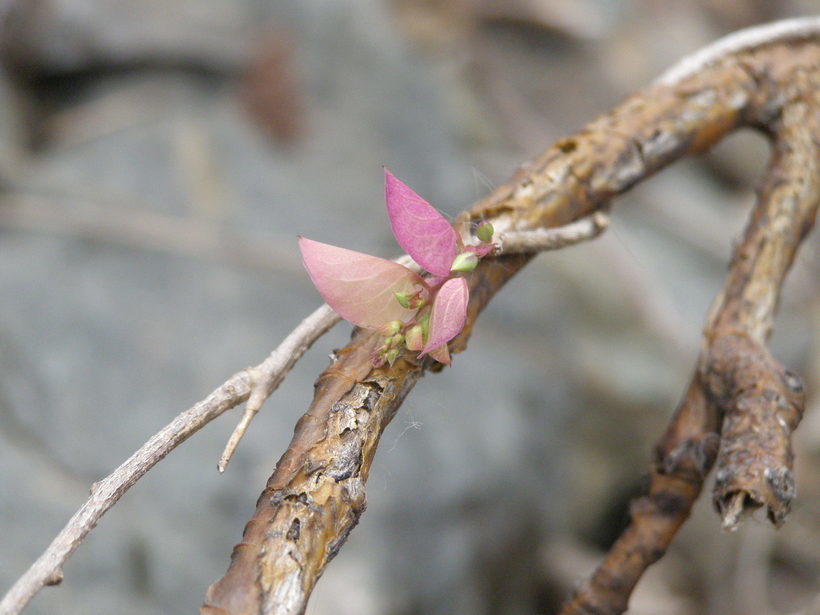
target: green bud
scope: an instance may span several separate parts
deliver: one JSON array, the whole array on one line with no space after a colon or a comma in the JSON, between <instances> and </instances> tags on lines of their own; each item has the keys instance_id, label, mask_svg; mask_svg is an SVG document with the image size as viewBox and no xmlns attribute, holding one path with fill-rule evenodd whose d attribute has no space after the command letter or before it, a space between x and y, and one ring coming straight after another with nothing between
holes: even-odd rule
<instances>
[{"instance_id":1,"label":"green bud","mask_svg":"<svg viewBox=\"0 0 820 615\"><path fill-rule=\"evenodd\" d=\"M399 333L398 333L392 337L390 343L391 347L395 347L399 346L404 343L405 339L405 336Z\"/></svg>"},{"instance_id":2,"label":"green bud","mask_svg":"<svg viewBox=\"0 0 820 615\"><path fill-rule=\"evenodd\" d=\"M389 322L380 329L381 333L386 336L385 343L389 343L389 338L396 334L401 330L403 326L402 322L398 320L393 321Z\"/></svg>"},{"instance_id":3,"label":"green bud","mask_svg":"<svg viewBox=\"0 0 820 615\"><path fill-rule=\"evenodd\" d=\"M456 256L450 268L450 272L469 272L474 270L478 263L478 259L477 255L471 252L462 252Z\"/></svg>"},{"instance_id":4,"label":"green bud","mask_svg":"<svg viewBox=\"0 0 820 615\"><path fill-rule=\"evenodd\" d=\"M426 315L418 319L418 325L422 327L423 334L426 338L429 332L429 315Z\"/></svg>"},{"instance_id":5,"label":"green bud","mask_svg":"<svg viewBox=\"0 0 820 615\"><path fill-rule=\"evenodd\" d=\"M398 356L399 352L398 348L392 348L385 353L385 358L388 363L392 366Z\"/></svg>"},{"instance_id":6,"label":"green bud","mask_svg":"<svg viewBox=\"0 0 820 615\"><path fill-rule=\"evenodd\" d=\"M403 308L408 308L409 304L410 296L405 293L395 292L394 297Z\"/></svg>"},{"instance_id":7,"label":"green bud","mask_svg":"<svg viewBox=\"0 0 820 615\"><path fill-rule=\"evenodd\" d=\"M476 230L476 235L478 239L485 243L489 243L493 236L494 232L493 226L487 222L482 222Z\"/></svg>"},{"instance_id":8,"label":"green bud","mask_svg":"<svg viewBox=\"0 0 820 615\"><path fill-rule=\"evenodd\" d=\"M423 347L424 328L419 324L412 326L407 332L405 340L407 348L412 351L420 351Z\"/></svg>"}]
</instances>

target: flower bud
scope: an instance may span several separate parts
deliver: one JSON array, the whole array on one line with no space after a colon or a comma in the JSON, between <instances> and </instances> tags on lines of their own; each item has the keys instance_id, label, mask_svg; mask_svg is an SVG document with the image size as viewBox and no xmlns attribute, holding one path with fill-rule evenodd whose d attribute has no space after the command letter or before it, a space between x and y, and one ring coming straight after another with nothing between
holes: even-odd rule
<instances>
[{"instance_id":1,"label":"flower bud","mask_svg":"<svg viewBox=\"0 0 820 615\"><path fill-rule=\"evenodd\" d=\"M388 363L392 366L398 356L399 352L398 348L392 348L385 353L385 358Z\"/></svg>"},{"instance_id":2,"label":"flower bud","mask_svg":"<svg viewBox=\"0 0 820 615\"><path fill-rule=\"evenodd\" d=\"M397 347L404 343L406 337L402 334L398 333L392 337L390 341L390 347Z\"/></svg>"},{"instance_id":3,"label":"flower bud","mask_svg":"<svg viewBox=\"0 0 820 615\"><path fill-rule=\"evenodd\" d=\"M477 255L471 252L462 252L456 256L450 268L451 272L469 272L474 270L478 263L478 259Z\"/></svg>"},{"instance_id":4,"label":"flower bud","mask_svg":"<svg viewBox=\"0 0 820 615\"><path fill-rule=\"evenodd\" d=\"M493 226L487 222L483 222L476 228L476 235L481 242L488 243L492 239L494 232Z\"/></svg>"}]
</instances>

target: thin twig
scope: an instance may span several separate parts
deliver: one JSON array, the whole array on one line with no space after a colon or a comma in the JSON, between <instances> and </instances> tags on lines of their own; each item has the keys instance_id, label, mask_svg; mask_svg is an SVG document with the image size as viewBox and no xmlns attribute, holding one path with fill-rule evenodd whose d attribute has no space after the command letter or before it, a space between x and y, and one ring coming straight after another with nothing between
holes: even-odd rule
<instances>
[{"instance_id":1,"label":"thin twig","mask_svg":"<svg viewBox=\"0 0 820 615\"><path fill-rule=\"evenodd\" d=\"M594 238L601 234L609 226L609 217L604 211L598 211L591 215L557 228L546 228L527 231L509 231L499 234L496 253L532 253L561 248Z\"/></svg>"},{"instance_id":2,"label":"thin twig","mask_svg":"<svg viewBox=\"0 0 820 615\"><path fill-rule=\"evenodd\" d=\"M264 362L247 370L251 380L251 389L242 418L232 433L217 466L220 473L224 471L238 444L253 418L258 412L264 402L278 387L295 364L312 344L329 330L340 320L339 316L325 303L297 326L269 356Z\"/></svg>"}]
</instances>

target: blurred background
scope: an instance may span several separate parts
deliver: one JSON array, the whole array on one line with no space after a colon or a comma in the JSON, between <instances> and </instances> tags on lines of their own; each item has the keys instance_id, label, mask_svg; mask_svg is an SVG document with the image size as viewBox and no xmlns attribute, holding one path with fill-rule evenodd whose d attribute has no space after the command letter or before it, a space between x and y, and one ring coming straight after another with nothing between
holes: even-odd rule
<instances>
[{"instance_id":1,"label":"blurred background","mask_svg":"<svg viewBox=\"0 0 820 615\"><path fill-rule=\"evenodd\" d=\"M0 473L0 587L4 592L46 546L87 496L89 485L110 472L153 433L243 367L259 363L320 300L298 262L296 234L391 258L398 253L383 210L382 164L447 214L455 214L508 178L518 165L611 107L683 56L726 33L756 23L818 11L816 1L673 0L5 0L0 3ZM768 153L760 136L738 133L702 158L683 161L617 201L612 229L595 242L540 256L509 284L481 317L467 352L417 386L383 437L368 484L369 509L314 593L308 615L542 614L551 612L625 525L627 501L641 492L650 454L690 376L706 311L721 285L731 245L741 231ZM311 398L313 380L351 331L344 322L315 346L263 408L224 476L215 465L241 410L230 411L171 454L122 499L67 563L65 582L36 596L27 613L191 613L199 606L208 585L223 574L257 497ZM798 495L791 517L780 531L751 520L737 534L722 534L707 493L665 559L648 573L633 599L631 614L788 614L820 612L820 408L820 297L816 234L804 244L785 291L771 346L778 359L806 379L811 404L795 439Z\"/></svg>"}]
</instances>

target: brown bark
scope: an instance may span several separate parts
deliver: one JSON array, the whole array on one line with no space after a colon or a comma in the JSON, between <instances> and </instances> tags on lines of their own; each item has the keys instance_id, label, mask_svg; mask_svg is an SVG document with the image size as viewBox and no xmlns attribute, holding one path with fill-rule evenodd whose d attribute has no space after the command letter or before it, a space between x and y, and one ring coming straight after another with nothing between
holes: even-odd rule
<instances>
[{"instance_id":1,"label":"brown bark","mask_svg":"<svg viewBox=\"0 0 820 615\"><path fill-rule=\"evenodd\" d=\"M554 227L607 208L610 199L683 155L702 151L739 126L777 126L777 118L789 116L792 105L802 105L803 117L812 112L809 96L815 95L820 64L820 46L801 37L733 52L672 84L662 82L636 94L574 136L558 142L461 217L463 222L489 219L500 233ZM301 613L321 572L343 543L366 506L364 487L381 433L428 364L404 357L391 369L372 369L369 357L377 338L359 330L318 380L315 399L296 427L294 438L264 490L225 576L210 587L201 613ZM717 405L731 417L730 407L744 411L747 372L743 361L760 368L756 355L723 353L723 343L734 349L732 334L756 344L760 327L745 329L747 316L758 311L757 304L739 305L760 300L757 276L736 265L738 279L725 295L727 302L712 324L717 337L709 339L702 372L698 372L664 440L659 444L650 495L633 506L633 523L607 561L576 596L577 609L563 612L621 613L641 572L661 555L688 512L714 456ZM453 352L463 350L477 315L495 292L526 263L527 257L483 261L473 276L467 328L452 344ZM778 256L772 275L760 282L776 293L800 239L810 226L804 216L781 234L771 248ZM795 425L799 400L788 390L790 378L773 379L757 396L780 407L785 403L796 409L784 416L788 426ZM731 493L748 492L740 471L728 483ZM794 158L787 155L792 146L784 142L775 173ZM806 212L816 205L816 189L805 190ZM774 303L766 292L765 314L773 313ZM749 227L770 214L758 212ZM782 207L796 199L781 198ZM741 420L738 432L749 431ZM777 192L776 179L768 191Z\"/></svg>"}]
</instances>

